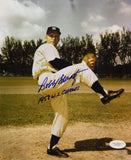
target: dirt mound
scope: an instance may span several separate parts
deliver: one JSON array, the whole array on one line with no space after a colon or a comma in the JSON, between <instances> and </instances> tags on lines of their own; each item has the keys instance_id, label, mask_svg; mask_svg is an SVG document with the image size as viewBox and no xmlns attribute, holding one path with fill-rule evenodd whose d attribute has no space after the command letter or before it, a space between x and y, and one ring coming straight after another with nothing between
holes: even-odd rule
<instances>
[{"instance_id":1,"label":"dirt mound","mask_svg":"<svg viewBox=\"0 0 131 160\"><path fill-rule=\"evenodd\" d=\"M113 124L91 123L78 123L68 126L66 131L59 143L59 147L64 150L69 154L69 160L87 160L85 159L93 160L97 159L98 160L129 160L131 153L131 139L130 135L131 127L131 123L127 122L122 122L124 123ZM58 160L58 158L47 155L46 152L50 137L50 133L51 125L45 125L41 126L37 126L15 127L0 127L0 160ZM112 139L117 139L125 141L127 145L126 149L120 150L114 150L110 148L108 144Z\"/></svg>"}]
</instances>

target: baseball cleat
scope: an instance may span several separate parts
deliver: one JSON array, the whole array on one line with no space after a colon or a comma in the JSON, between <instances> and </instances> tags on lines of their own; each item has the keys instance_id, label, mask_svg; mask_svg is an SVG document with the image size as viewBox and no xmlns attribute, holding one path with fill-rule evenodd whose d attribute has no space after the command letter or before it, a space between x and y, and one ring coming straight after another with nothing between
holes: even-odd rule
<instances>
[{"instance_id":1,"label":"baseball cleat","mask_svg":"<svg viewBox=\"0 0 131 160\"><path fill-rule=\"evenodd\" d=\"M115 91L109 90L107 95L108 96L106 96L102 98L101 97L101 102L104 104L108 103L112 100L118 97L120 97L120 96L124 91L124 89L120 89Z\"/></svg>"},{"instance_id":2,"label":"baseball cleat","mask_svg":"<svg viewBox=\"0 0 131 160\"><path fill-rule=\"evenodd\" d=\"M56 147L52 149L47 149L47 154L54 156L56 156L62 158L68 158L70 156L68 154L62 151L57 147Z\"/></svg>"}]
</instances>

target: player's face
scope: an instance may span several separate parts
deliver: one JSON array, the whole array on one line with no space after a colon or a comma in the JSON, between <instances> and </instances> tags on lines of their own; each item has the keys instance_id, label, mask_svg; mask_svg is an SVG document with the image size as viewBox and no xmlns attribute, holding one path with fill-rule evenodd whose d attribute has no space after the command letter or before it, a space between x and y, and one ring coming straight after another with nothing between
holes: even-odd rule
<instances>
[{"instance_id":1,"label":"player's face","mask_svg":"<svg viewBox=\"0 0 131 160\"><path fill-rule=\"evenodd\" d=\"M57 33L49 33L51 34L47 34L45 38L47 43L49 43L55 46L57 45L60 39L60 35Z\"/></svg>"}]
</instances>

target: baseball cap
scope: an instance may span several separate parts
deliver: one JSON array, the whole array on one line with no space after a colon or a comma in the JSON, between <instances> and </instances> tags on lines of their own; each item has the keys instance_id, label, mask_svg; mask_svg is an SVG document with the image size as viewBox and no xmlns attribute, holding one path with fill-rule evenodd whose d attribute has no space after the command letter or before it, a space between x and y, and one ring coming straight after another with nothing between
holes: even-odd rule
<instances>
[{"instance_id":1,"label":"baseball cap","mask_svg":"<svg viewBox=\"0 0 131 160\"><path fill-rule=\"evenodd\" d=\"M52 26L50 27L48 27L47 30L46 34L49 34L55 32L59 34L61 34L60 29L58 27Z\"/></svg>"}]
</instances>

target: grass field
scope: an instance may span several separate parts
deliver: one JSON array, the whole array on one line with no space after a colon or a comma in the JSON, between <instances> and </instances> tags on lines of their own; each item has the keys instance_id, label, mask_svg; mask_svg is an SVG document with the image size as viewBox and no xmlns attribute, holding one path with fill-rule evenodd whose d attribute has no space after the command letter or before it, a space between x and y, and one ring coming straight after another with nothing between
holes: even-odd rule
<instances>
[{"instance_id":1,"label":"grass field","mask_svg":"<svg viewBox=\"0 0 131 160\"><path fill-rule=\"evenodd\" d=\"M88 94L82 93L84 94L69 94L67 95L68 99L69 109L69 118L71 123L76 121L83 122L103 122L107 123L112 122L126 121L130 121L131 119L131 100L130 102L131 93L126 93L121 96L121 98L119 98L111 102L110 104L104 105L100 102L99 97L95 94ZM0 95L0 125L18 125L39 124L51 124L52 120L53 120L54 114L51 107L49 103L45 102L38 104L38 101L41 96L39 95L18 95L12 94L10 95Z\"/></svg>"},{"instance_id":2,"label":"grass field","mask_svg":"<svg viewBox=\"0 0 131 160\"><path fill-rule=\"evenodd\" d=\"M31 77L0 77L0 86L27 86L31 85L29 86L33 85L37 85L37 81L33 80L33 78Z\"/></svg>"},{"instance_id":3,"label":"grass field","mask_svg":"<svg viewBox=\"0 0 131 160\"><path fill-rule=\"evenodd\" d=\"M79 94L67 94L69 107L69 119L71 123L76 121L87 122L113 122L127 120L131 120L130 114L131 112L130 108L131 106L131 100L130 102L131 93L125 93L121 96L120 100L119 98L115 100L109 104L105 105L102 104L96 94L83 93ZM53 120L54 114L51 107L49 103L45 102L41 104L38 104L38 100L42 96L38 94L25 94L27 95L21 94L1 94L0 97L0 125L16 125L39 124L51 124L52 120ZM32 79L32 77L0 77L0 86L33 86L37 85L37 82ZM129 79L125 80L121 79L100 79L101 83L108 86L108 85L117 86L122 86L124 85L131 86L131 80Z\"/></svg>"},{"instance_id":4,"label":"grass field","mask_svg":"<svg viewBox=\"0 0 131 160\"><path fill-rule=\"evenodd\" d=\"M37 81L33 80L33 78L31 77L0 77L0 86L28 86L37 85ZM111 84L114 85L122 85L126 84L127 85L131 85L131 79L119 79L115 78L117 79L105 78L104 79L100 79L100 82L105 85Z\"/></svg>"}]
</instances>

